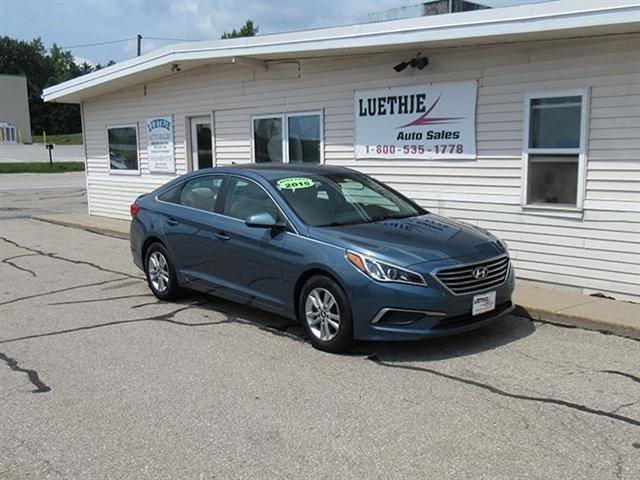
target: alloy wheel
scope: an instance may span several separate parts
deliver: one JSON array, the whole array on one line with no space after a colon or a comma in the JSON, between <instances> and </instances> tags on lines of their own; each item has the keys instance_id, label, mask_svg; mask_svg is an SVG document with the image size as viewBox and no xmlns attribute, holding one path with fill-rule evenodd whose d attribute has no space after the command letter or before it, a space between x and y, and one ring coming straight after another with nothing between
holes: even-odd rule
<instances>
[{"instance_id":1,"label":"alloy wheel","mask_svg":"<svg viewBox=\"0 0 640 480\"><path fill-rule=\"evenodd\" d=\"M340 312L337 301L331 292L325 288L317 287L310 291L305 302L305 317L310 330L313 335L322 341L331 341L337 334L340 327Z\"/></svg>"},{"instance_id":2,"label":"alloy wheel","mask_svg":"<svg viewBox=\"0 0 640 480\"><path fill-rule=\"evenodd\" d=\"M160 251L155 251L149 256L148 265L148 272L150 281L154 289L161 293L165 292L169 285L170 276L168 263L164 255Z\"/></svg>"}]
</instances>

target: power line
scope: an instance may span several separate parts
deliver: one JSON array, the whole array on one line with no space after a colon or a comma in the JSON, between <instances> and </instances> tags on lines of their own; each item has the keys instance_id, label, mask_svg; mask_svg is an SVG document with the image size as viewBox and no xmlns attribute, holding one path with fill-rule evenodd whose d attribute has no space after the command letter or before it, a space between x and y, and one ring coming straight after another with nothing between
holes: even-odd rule
<instances>
[{"instance_id":1,"label":"power line","mask_svg":"<svg viewBox=\"0 0 640 480\"><path fill-rule=\"evenodd\" d=\"M66 49L70 49L88 47L98 46L119 43L136 40L136 37L127 38L109 41L99 42L86 44L82 44L69 46L63 46L59 48ZM170 38L162 37L143 37L143 39L152 40L166 41L187 42L195 42L199 40L189 39Z\"/></svg>"},{"instance_id":2,"label":"power line","mask_svg":"<svg viewBox=\"0 0 640 480\"><path fill-rule=\"evenodd\" d=\"M152 40L170 41L189 42L195 42L199 40L189 39L167 38L161 37L149 37L147 36L142 38Z\"/></svg>"},{"instance_id":3,"label":"power line","mask_svg":"<svg viewBox=\"0 0 640 480\"><path fill-rule=\"evenodd\" d=\"M108 41L92 43L88 44L84 44L68 46L60 47L62 49L69 49L87 47L104 45L109 44L119 43L126 42L131 40L135 40L135 37L130 37L132 38L128 38L117 40Z\"/></svg>"}]
</instances>

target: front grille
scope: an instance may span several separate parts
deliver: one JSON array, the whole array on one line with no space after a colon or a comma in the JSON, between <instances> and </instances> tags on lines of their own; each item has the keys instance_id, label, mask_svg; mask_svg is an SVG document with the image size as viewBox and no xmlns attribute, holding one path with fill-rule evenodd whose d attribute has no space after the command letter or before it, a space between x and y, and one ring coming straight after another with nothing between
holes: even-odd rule
<instances>
[{"instance_id":1,"label":"front grille","mask_svg":"<svg viewBox=\"0 0 640 480\"><path fill-rule=\"evenodd\" d=\"M435 274L438 280L447 288L452 292L456 294L470 294L501 285L506 279L509 269L509 259L506 255L491 260L442 269ZM474 269L485 267L487 271L485 278L475 278L473 274Z\"/></svg>"}]
</instances>

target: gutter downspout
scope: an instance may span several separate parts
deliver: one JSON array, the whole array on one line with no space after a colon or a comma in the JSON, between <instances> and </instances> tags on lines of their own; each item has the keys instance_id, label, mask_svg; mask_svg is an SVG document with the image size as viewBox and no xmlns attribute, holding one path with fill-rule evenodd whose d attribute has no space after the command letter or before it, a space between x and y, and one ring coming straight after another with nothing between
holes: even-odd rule
<instances>
[{"instance_id":1,"label":"gutter downspout","mask_svg":"<svg viewBox=\"0 0 640 480\"><path fill-rule=\"evenodd\" d=\"M80 111L82 132L83 146L85 162L85 184L87 203L88 214L91 215L91 203L89 191L89 171L87 150L86 133L85 120L84 107L84 103L82 100L80 103Z\"/></svg>"}]
</instances>

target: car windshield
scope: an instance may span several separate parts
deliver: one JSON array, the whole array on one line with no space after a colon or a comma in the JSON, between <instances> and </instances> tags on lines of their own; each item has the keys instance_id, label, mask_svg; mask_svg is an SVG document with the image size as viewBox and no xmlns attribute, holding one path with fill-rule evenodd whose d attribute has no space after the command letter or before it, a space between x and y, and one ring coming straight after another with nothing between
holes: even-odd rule
<instances>
[{"instance_id":1,"label":"car windshield","mask_svg":"<svg viewBox=\"0 0 640 480\"><path fill-rule=\"evenodd\" d=\"M361 223L369 223L389 219L408 218L426 213L422 208L385 186L365 176L352 173L334 173L322 175L297 176L285 177L271 182L289 205L306 224L317 227L328 226L337 226Z\"/></svg>"}]
</instances>

